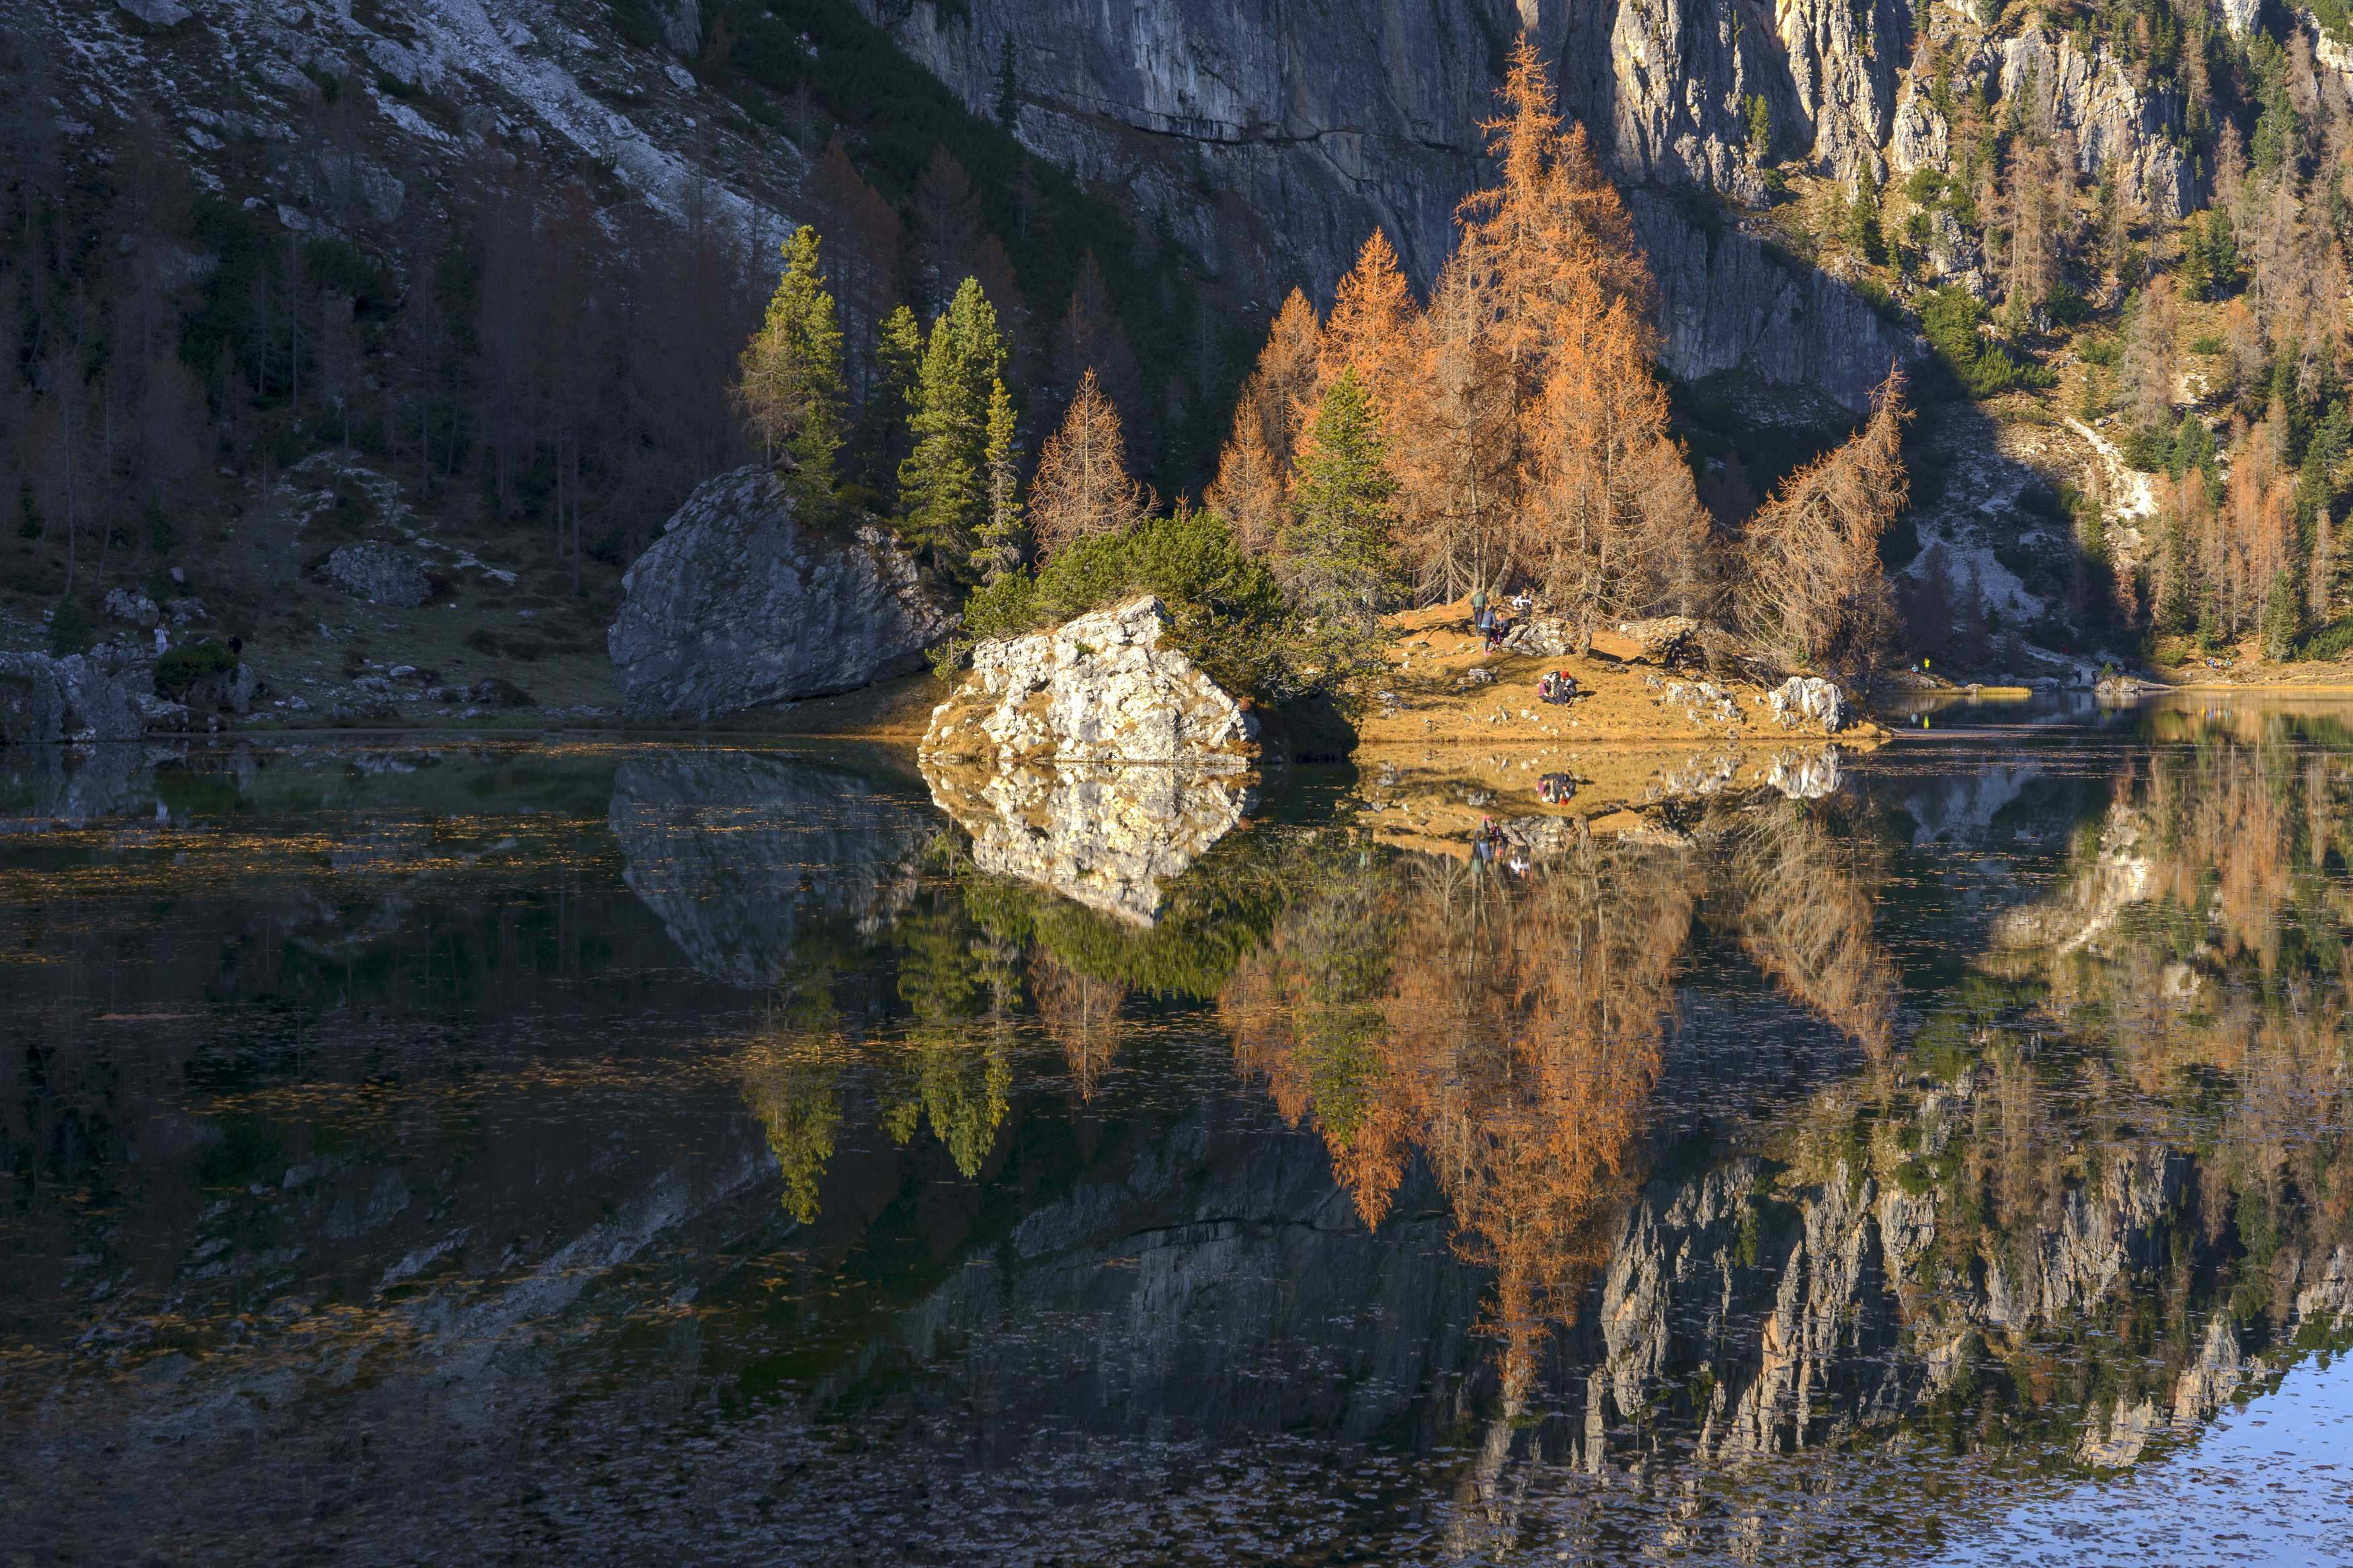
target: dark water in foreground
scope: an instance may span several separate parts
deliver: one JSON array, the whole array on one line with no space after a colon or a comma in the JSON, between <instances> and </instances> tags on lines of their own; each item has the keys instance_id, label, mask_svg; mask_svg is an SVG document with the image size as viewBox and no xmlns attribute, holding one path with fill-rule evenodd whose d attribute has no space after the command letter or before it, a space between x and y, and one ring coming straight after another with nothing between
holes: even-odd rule
<instances>
[{"instance_id":1,"label":"dark water in foreground","mask_svg":"<svg viewBox=\"0 0 2353 1568\"><path fill-rule=\"evenodd\" d=\"M0 760L0 1563L763 1563L2353 1562L2353 1194L2345 1019L2353 960L2353 709L2199 708L2115 717L2052 710L1965 715L1846 765L1826 799L1726 792L1660 803L1640 836L1550 839L1529 870L1386 848L1358 835L1326 769L1261 800L1160 774L970 782L941 795L879 755L643 745L309 745Z\"/></svg>"}]
</instances>

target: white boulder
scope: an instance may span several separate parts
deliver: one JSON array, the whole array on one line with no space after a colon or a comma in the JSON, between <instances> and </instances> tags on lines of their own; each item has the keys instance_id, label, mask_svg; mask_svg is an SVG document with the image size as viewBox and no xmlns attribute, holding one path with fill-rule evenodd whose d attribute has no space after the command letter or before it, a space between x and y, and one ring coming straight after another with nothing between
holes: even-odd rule
<instances>
[{"instance_id":1,"label":"white boulder","mask_svg":"<svg viewBox=\"0 0 2353 1568\"><path fill-rule=\"evenodd\" d=\"M1818 677L1791 677L1768 695L1769 707L1774 717L1787 727L1810 721L1820 722L1825 731L1834 733L1852 721L1856 715L1835 684Z\"/></svg>"},{"instance_id":2,"label":"white boulder","mask_svg":"<svg viewBox=\"0 0 2353 1568\"><path fill-rule=\"evenodd\" d=\"M1161 639L1171 619L1157 597L1146 595L1035 635L981 643L973 650L973 669L948 701L936 708L921 749L928 756L1043 763L1182 763L1210 770L1249 768L1261 752L1261 726L1254 713Z\"/></svg>"}]
</instances>

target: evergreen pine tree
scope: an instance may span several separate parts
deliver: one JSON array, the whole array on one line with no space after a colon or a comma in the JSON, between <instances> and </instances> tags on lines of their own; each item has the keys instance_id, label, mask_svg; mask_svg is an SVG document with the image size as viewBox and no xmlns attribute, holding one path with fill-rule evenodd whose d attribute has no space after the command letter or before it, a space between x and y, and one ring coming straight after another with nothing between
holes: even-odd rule
<instances>
[{"instance_id":1,"label":"evergreen pine tree","mask_svg":"<svg viewBox=\"0 0 2353 1568\"><path fill-rule=\"evenodd\" d=\"M1392 501L1398 486L1386 466L1386 453L1372 401L1351 367L1327 388L1298 460L1297 506L1277 539L1282 574L1303 612L1315 621L1327 674L1358 661L1377 632L1377 619L1386 603L1401 594L1402 583L1391 542L1398 520Z\"/></svg>"},{"instance_id":2,"label":"evergreen pine tree","mask_svg":"<svg viewBox=\"0 0 2353 1568\"><path fill-rule=\"evenodd\" d=\"M1001 379L992 381L987 414L987 442L985 457L986 518L980 528L980 543L971 559L984 584L993 584L1019 568L1024 554L1021 544L1023 516L1018 491L1018 448L1016 440L1016 417L1012 402Z\"/></svg>"},{"instance_id":3,"label":"evergreen pine tree","mask_svg":"<svg viewBox=\"0 0 2353 1568\"><path fill-rule=\"evenodd\" d=\"M1008 348L998 328L996 311L976 279L967 277L958 288L947 310L934 322L924 352L910 427L915 448L901 466L899 477L904 533L911 542L930 552L935 564L968 557L970 539L984 520L990 390L1005 365Z\"/></svg>"},{"instance_id":4,"label":"evergreen pine tree","mask_svg":"<svg viewBox=\"0 0 2353 1568\"><path fill-rule=\"evenodd\" d=\"M1867 163L1859 173L1855 196L1846 214L1847 238L1870 262L1876 264L1885 260L1885 247L1880 224L1880 203L1875 179Z\"/></svg>"},{"instance_id":5,"label":"evergreen pine tree","mask_svg":"<svg viewBox=\"0 0 2353 1568\"><path fill-rule=\"evenodd\" d=\"M813 226L802 226L781 247L786 265L760 330L741 355L737 397L748 423L772 462L781 449L797 465L797 489L820 500L830 498L834 488L833 458L841 442L842 403L841 334L834 300L818 268L819 237Z\"/></svg>"},{"instance_id":6,"label":"evergreen pine tree","mask_svg":"<svg viewBox=\"0 0 2353 1568\"><path fill-rule=\"evenodd\" d=\"M902 303L878 323L872 354L874 372L871 380L866 414L861 425L861 458L871 466L865 470L868 479L879 487L897 484L899 465L911 449L908 429L916 405L924 352L923 333L913 311Z\"/></svg>"}]
</instances>

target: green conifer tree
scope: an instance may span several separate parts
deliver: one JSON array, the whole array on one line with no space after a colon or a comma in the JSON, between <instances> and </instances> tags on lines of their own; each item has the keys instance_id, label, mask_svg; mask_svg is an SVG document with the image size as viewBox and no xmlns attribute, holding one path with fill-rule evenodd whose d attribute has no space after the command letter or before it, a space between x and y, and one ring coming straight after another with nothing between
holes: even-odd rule
<instances>
[{"instance_id":1,"label":"green conifer tree","mask_svg":"<svg viewBox=\"0 0 2353 1568\"><path fill-rule=\"evenodd\" d=\"M1886 253L1883 237L1881 229L1879 193L1875 179L1869 166L1864 164L1859 174L1855 195L1846 213L1847 238L1873 264L1883 262Z\"/></svg>"},{"instance_id":2,"label":"green conifer tree","mask_svg":"<svg viewBox=\"0 0 2353 1568\"><path fill-rule=\"evenodd\" d=\"M1383 605L1403 590L1392 541L1398 521L1392 501L1398 485L1387 468L1385 448L1371 401L1351 367L1334 383L1322 398L1307 444L1296 461L1299 478L1295 511L1276 539L1283 576L1304 614L1314 621L1316 651L1328 678L1344 675L1370 657Z\"/></svg>"},{"instance_id":3,"label":"green conifer tree","mask_svg":"<svg viewBox=\"0 0 2353 1568\"><path fill-rule=\"evenodd\" d=\"M1019 568L1024 553L1022 547L1023 518L1018 489L1019 452L1016 440L1016 417L1013 404L1001 378L992 381L987 414L987 440L984 461L987 511L979 531L981 541L971 560L985 584L993 584Z\"/></svg>"},{"instance_id":4,"label":"green conifer tree","mask_svg":"<svg viewBox=\"0 0 2353 1568\"><path fill-rule=\"evenodd\" d=\"M1008 352L994 308L976 279L966 278L932 329L924 352L910 427L915 447L898 472L904 533L911 542L929 552L935 564L965 562L987 509L987 467L990 391L1006 363Z\"/></svg>"},{"instance_id":5,"label":"green conifer tree","mask_svg":"<svg viewBox=\"0 0 2353 1568\"><path fill-rule=\"evenodd\" d=\"M813 227L804 225L780 247L786 265L768 306L763 326L741 355L737 398L771 462L783 451L797 464L796 488L818 500L829 500L834 489L834 457L841 443L843 405L842 339L835 305L819 268L819 237Z\"/></svg>"}]
</instances>

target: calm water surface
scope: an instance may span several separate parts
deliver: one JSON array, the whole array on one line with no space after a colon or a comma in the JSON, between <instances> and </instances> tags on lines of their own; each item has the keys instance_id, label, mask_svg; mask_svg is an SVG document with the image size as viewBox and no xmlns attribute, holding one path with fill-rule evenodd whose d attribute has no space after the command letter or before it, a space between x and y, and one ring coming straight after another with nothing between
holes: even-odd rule
<instances>
[{"instance_id":1,"label":"calm water surface","mask_svg":"<svg viewBox=\"0 0 2353 1568\"><path fill-rule=\"evenodd\" d=\"M2353 1188L2345 1016L2353 963L2353 708L2191 702L2118 715L2056 704L1944 710L1810 802L1737 790L1652 802L1640 835L1535 834L1529 868L1381 847L1341 769L1242 785L1154 773L928 779L880 753L642 744L252 744L0 760L0 1562L174 1563L2353 1562Z\"/></svg>"}]
</instances>

